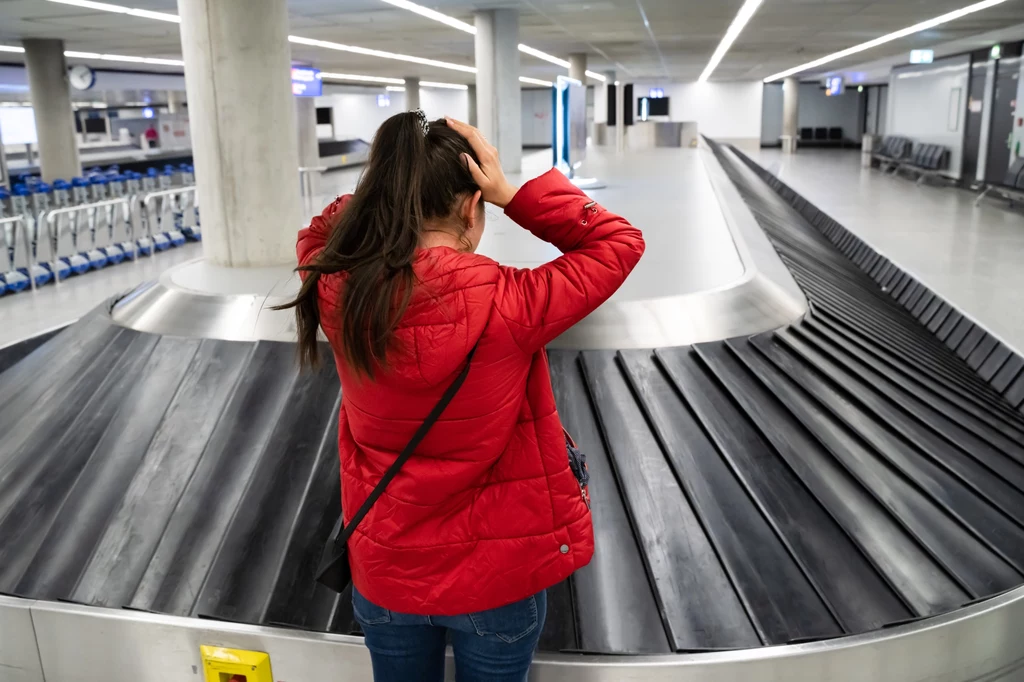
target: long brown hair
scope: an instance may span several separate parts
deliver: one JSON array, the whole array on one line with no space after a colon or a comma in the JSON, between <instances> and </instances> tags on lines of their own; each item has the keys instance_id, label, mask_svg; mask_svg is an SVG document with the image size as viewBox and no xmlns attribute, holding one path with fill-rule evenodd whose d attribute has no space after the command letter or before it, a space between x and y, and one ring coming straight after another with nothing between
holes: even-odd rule
<instances>
[{"instance_id":1,"label":"long brown hair","mask_svg":"<svg viewBox=\"0 0 1024 682\"><path fill-rule=\"evenodd\" d=\"M464 153L479 161L466 139L448 127L443 119L428 123L420 111L393 115L380 126L371 145L368 161L353 195L336 219L324 249L312 262L298 269L307 274L296 299L278 309L295 308L299 360L302 367L316 367L320 361L317 333L320 322L317 287L321 275L346 272L340 311L344 360L359 373L372 377L376 369L386 367L386 353L394 332L409 303L414 285L413 263L424 221L451 216L460 200L479 189L461 158Z\"/></svg>"}]
</instances>

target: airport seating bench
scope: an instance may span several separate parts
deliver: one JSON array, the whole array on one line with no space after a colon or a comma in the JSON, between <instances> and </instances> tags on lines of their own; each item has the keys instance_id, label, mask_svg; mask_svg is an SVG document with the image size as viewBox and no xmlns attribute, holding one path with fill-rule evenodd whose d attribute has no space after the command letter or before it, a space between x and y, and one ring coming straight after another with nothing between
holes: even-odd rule
<instances>
[{"instance_id":1,"label":"airport seating bench","mask_svg":"<svg viewBox=\"0 0 1024 682\"><path fill-rule=\"evenodd\" d=\"M948 169L950 154L948 148L938 144L916 143L911 154L900 162L897 172L904 171L916 174L918 183L924 182L927 178L944 174Z\"/></svg>"},{"instance_id":2,"label":"airport seating bench","mask_svg":"<svg viewBox=\"0 0 1024 682\"><path fill-rule=\"evenodd\" d=\"M994 193L1009 201L1011 205L1016 202L1024 203L1024 158L1017 158L1008 169L1001 184L986 184L976 200L975 205L979 205L985 197Z\"/></svg>"},{"instance_id":3,"label":"airport seating bench","mask_svg":"<svg viewBox=\"0 0 1024 682\"><path fill-rule=\"evenodd\" d=\"M886 136L878 150L873 153L873 157L879 164L880 169L884 172L891 170L895 171L903 161L911 155L913 147L912 141L907 138L898 136Z\"/></svg>"}]
</instances>

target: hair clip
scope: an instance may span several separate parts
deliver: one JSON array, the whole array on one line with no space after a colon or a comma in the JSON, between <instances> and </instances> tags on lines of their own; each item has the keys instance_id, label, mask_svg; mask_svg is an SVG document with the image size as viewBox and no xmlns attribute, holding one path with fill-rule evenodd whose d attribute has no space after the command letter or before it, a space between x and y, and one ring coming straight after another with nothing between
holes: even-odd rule
<instances>
[{"instance_id":1,"label":"hair clip","mask_svg":"<svg viewBox=\"0 0 1024 682\"><path fill-rule=\"evenodd\" d=\"M416 115L420 123L422 130L424 136L426 137L429 132L430 125L426 115L421 109L417 109L412 112Z\"/></svg>"}]
</instances>

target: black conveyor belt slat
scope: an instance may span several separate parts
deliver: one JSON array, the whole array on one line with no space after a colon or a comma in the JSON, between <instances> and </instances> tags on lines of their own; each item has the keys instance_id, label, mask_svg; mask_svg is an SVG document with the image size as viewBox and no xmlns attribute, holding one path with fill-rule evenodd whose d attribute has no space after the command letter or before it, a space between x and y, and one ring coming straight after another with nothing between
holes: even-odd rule
<instances>
[{"instance_id":1,"label":"black conveyor belt slat","mask_svg":"<svg viewBox=\"0 0 1024 682\"><path fill-rule=\"evenodd\" d=\"M633 528L639 539L673 649L692 650L757 646L759 639L722 566L653 435L647 427L643 415L618 367L614 353L594 351L583 354L589 386L617 477L622 487Z\"/></svg>"},{"instance_id":2,"label":"black conveyor belt slat","mask_svg":"<svg viewBox=\"0 0 1024 682\"><path fill-rule=\"evenodd\" d=\"M33 353L55 336L60 333L62 329L55 329L6 345L0 349L0 373L17 364ZM59 350L62 344L56 344L45 351L40 352L40 356L46 356L53 357Z\"/></svg>"},{"instance_id":3,"label":"black conveyor belt slat","mask_svg":"<svg viewBox=\"0 0 1024 682\"><path fill-rule=\"evenodd\" d=\"M801 478L879 569L902 598L919 616L933 615L958 606L970 598L922 549L899 520L889 513L884 504L868 491L854 475L837 460L825 457L807 460L818 448L782 450L794 457L786 459ZM731 349L758 378L793 414L796 418L833 456L838 452L846 452L850 438L841 425L813 399L813 395L796 388L790 377L773 364L748 341L729 342Z\"/></svg>"},{"instance_id":4,"label":"black conveyor belt slat","mask_svg":"<svg viewBox=\"0 0 1024 682\"><path fill-rule=\"evenodd\" d=\"M778 342L773 343L764 337L757 337L754 344L778 367L801 385L874 448L874 454L840 431L834 435L844 441L843 446L832 450L847 468L907 529L958 582L972 598L1007 589L1020 577L1005 561L989 551L961 526L950 522L946 513L932 504L905 480L883 464L875 453L886 453L901 447L899 441L858 407L816 375Z\"/></svg>"},{"instance_id":5,"label":"black conveyor belt slat","mask_svg":"<svg viewBox=\"0 0 1024 682\"><path fill-rule=\"evenodd\" d=\"M586 385L578 352L555 350L548 352L555 397L563 424L587 456L595 537L595 554L589 565L579 570L572 578L576 598L580 648L587 651L606 652L666 653L671 650L652 589L650 585L605 446Z\"/></svg>"},{"instance_id":6,"label":"black conveyor belt slat","mask_svg":"<svg viewBox=\"0 0 1024 682\"><path fill-rule=\"evenodd\" d=\"M91 398L84 402L82 411L65 410L75 418L56 441L52 440L53 432L39 428L21 453L28 465L21 468L17 503L7 511L0 522L0 546L12 555L0 564L0 585L18 584L46 536L65 499L86 467L108 428L118 426L116 418L123 403L130 394L136 377L140 373L160 339L154 336L142 336L135 339L107 372L95 377L101 381L94 385ZM191 355L197 342L193 342L193 348L186 350ZM22 593L16 587L14 593Z\"/></svg>"},{"instance_id":7,"label":"black conveyor belt slat","mask_svg":"<svg viewBox=\"0 0 1024 682\"><path fill-rule=\"evenodd\" d=\"M829 478L843 481L847 489L854 484L786 409L783 403L756 380L724 343L708 343L697 347L699 355L733 398L779 454L737 452L737 456L749 460L745 465L747 487L760 499L769 516L785 536L794 554L798 556L847 631L854 633L876 629L887 623L907 619L911 613L858 547L856 538L863 535L863 529L848 526L864 524L871 514L845 515L839 512L831 516L823 505L829 498L827 489L842 489L841 485L824 482ZM809 472L819 484L808 487L801 483L800 472ZM821 492L823 498L815 499L812 490ZM847 522L847 529L838 524L841 519ZM857 594L859 599L849 600L849 594Z\"/></svg>"},{"instance_id":8,"label":"black conveyor belt slat","mask_svg":"<svg viewBox=\"0 0 1024 682\"><path fill-rule=\"evenodd\" d=\"M213 342L216 363L223 366L221 381L230 391L213 391L204 398L204 404L221 416L216 427L205 442L200 460L171 514L159 543L131 599L131 607L179 615L191 615L201 588L258 459L290 392L295 376L293 351L283 344L235 344L227 342ZM175 420L168 428L184 428L187 412L174 414Z\"/></svg>"},{"instance_id":9,"label":"black conveyor belt slat","mask_svg":"<svg viewBox=\"0 0 1024 682\"><path fill-rule=\"evenodd\" d=\"M826 605L730 467L730 461L738 456L763 454L766 446L737 413L723 415L718 411L725 408L720 393L696 365L693 352L677 348L660 356L672 382L650 360L649 351L621 352L627 374L676 473L762 639L770 644L840 635L841 630ZM710 440L699 423L709 430ZM681 401L677 389L689 405Z\"/></svg>"},{"instance_id":10,"label":"black conveyor belt slat","mask_svg":"<svg viewBox=\"0 0 1024 682\"><path fill-rule=\"evenodd\" d=\"M955 404L957 408L988 424L1010 438L1024 440L1024 429L1011 416L993 412L985 407L984 403L970 394L959 391L956 386L937 381L928 373L898 357L835 324L825 314L817 313L813 318L806 320L805 326L828 336L832 342L863 362L869 364L878 371L898 378L902 382L932 399L938 398L949 404Z\"/></svg>"},{"instance_id":11,"label":"black conveyor belt slat","mask_svg":"<svg viewBox=\"0 0 1024 682\"><path fill-rule=\"evenodd\" d=\"M102 534L106 524L145 454L182 379L201 343L196 340L169 337L159 340L151 354L136 353L134 365L121 379L130 383L130 391L121 402L117 413L93 449L94 453L76 479L67 497L61 501L59 487L53 486L52 471L44 476L48 495L61 502L60 509L43 542L18 587L19 592L53 600L69 598L92 551Z\"/></svg>"},{"instance_id":12,"label":"black conveyor belt slat","mask_svg":"<svg viewBox=\"0 0 1024 682\"><path fill-rule=\"evenodd\" d=\"M29 385L24 392L36 400L23 410L20 401L0 404L0 432L4 438L4 459L0 466L0 520L7 517L27 486L44 474L50 459L62 456L57 444L66 447L76 439L71 430L87 421L86 406L103 404L92 402L99 387L117 381L110 376L118 365L122 353L127 351L137 339L131 334L115 333L114 335L100 334L106 351L95 355L100 350L93 344L86 344L92 352L80 359L83 364L79 367L56 362L64 371L53 374L42 370L46 383L45 389L36 394ZM82 411L68 410L67 405L82 405ZM30 409L32 418L26 417Z\"/></svg>"},{"instance_id":13,"label":"black conveyor belt slat","mask_svg":"<svg viewBox=\"0 0 1024 682\"><path fill-rule=\"evenodd\" d=\"M108 522L106 532L96 546L72 596L75 601L101 604L115 607L130 603L168 526L168 521L193 475L198 461L221 415L221 407L232 390L239 366L226 362L212 349L210 355L204 354L190 365L143 459ZM242 356L248 355L249 345L235 345L226 349L229 355L242 349Z\"/></svg>"},{"instance_id":14,"label":"black conveyor belt slat","mask_svg":"<svg viewBox=\"0 0 1024 682\"><path fill-rule=\"evenodd\" d=\"M332 365L321 371L299 375L251 476L227 534L228 540L221 545L199 597L195 610L198 615L243 622L262 622L266 616L296 515L301 505L308 481L322 447L326 447L325 438L337 420L340 388ZM325 364L333 358L327 354Z\"/></svg>"}]
</instances>

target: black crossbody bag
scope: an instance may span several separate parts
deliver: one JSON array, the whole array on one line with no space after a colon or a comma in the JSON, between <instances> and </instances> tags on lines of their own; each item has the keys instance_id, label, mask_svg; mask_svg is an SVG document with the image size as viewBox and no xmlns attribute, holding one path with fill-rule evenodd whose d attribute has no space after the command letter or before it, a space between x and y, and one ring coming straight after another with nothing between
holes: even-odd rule
<instances>
[{"instance_id":1,"label":"black crossbody bag","mask_svg":"<svg viewBox=\"0 0 1024 682\"><path fill-rule=\"evenodd\" d=\"M326 545L317 570L317 581L336 592L341 593L351 581L351 571L347 549L347 541L357 527L394 477L411 456L462 386L469 372L472 360L477 348L475 345L469 353L464 368L445 392L411 439L352 518L347 525L343 525L343 517L339 518Z\"/></svg>"}]
</instances>

